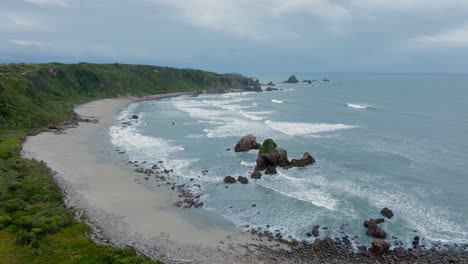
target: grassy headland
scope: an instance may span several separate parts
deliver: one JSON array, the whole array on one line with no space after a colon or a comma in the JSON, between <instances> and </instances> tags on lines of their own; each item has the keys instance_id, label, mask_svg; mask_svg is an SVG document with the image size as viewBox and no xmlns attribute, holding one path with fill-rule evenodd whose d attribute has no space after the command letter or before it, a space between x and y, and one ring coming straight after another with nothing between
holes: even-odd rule
<instances>
[{"instance_id":1,"label":"grassy headland","mask_svg":"<svg viewBox=\"0 0 468 264\"><path fill-rule=\"evenodd\" d=\"M24 136L42 131L72 117L75 105L98 99L129 95L138 96L169 92L195 91L200 92L205 91L218 92L228 89L254 90L259 88L258 82L236 74L218 74L199 70L140 65L108 64L68 64L51 63L47 64L8 64L0 65L0 263L153 263L152 261L138 255L131 249L120 249L96 245L85 235L89 228L77 222L63 202L61 190L55 184L52 173L45 163L24 159L18 154Z\"/></svg>"}]
</instances>

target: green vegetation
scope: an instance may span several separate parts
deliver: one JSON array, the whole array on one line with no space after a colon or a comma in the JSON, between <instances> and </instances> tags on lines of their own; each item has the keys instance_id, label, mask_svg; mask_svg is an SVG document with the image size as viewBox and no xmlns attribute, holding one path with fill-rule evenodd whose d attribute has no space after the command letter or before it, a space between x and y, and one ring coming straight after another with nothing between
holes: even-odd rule
<instances>
[{"instance_id":1,"label":"green vegetation","mask_svg":"<svg viewBox=\"0 0 468 264\"><path fill-rule=\"evenodd\" d=\"M138 255L130 248L121 249L95 245L85 234L90 229L74 220L70 210L64 206L61 190L55 184L52 173L44 163L21 158L19 151L23 139L26 135L36 133L72 117L74 105L97 99L129 95L139 96L167 92L190 91L221 91L225 89L257 89L259 84L251 79L235 74L217 74L198 70L138 65L109 64L105 65L83 63L77 64L67 64L52 63L48 64L12 64L0 65L0 263L155 263Z\"/></svg>"},{"instance_id":2,"label":"green vegetation","mask_svg":"<svg viewBox=\"0 0 468 264\"><path fill-rule=\"evenodd\" d=\"M271 153L275 151L277 147L277 144L272 140L274 139L267 139L263 142L262 146L259 151L260 154L267 154Z\"/></svg>"}]
</instances>

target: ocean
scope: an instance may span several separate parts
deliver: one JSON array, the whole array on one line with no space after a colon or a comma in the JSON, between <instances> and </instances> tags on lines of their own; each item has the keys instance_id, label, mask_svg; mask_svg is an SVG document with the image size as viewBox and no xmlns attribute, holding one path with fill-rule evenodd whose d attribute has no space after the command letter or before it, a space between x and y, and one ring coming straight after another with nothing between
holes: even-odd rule
<instances>
[{"instance_id":1,"label":"ocean","mask_svg":"<svg viewBox=\"0 0 468 264\"><path fill-rule=\"evenodd\" d=\"M116 125L109 130L111 142L125 153L125 158L132 161L146 162L147 167L157 164L174 171L170 177L178 183L187 185L195 192L202 193L203 210L210 210L232 222L241 229L259 227L265 230L280 230L286 238L313 241L307 234L315 224L320 226L320 236L349 237L354 245L369 244L373 239L367 236L363 223L365 219L382 217L379 212L384 206L392 209L395 216L379 225L388 233L387 240L409 248L415 236L421 237L421 244L431 246L437 243L468 243L468 76L452 74L297 74L298 80L315 79L316 83L283 84L290 74L256 74L263 84L272 80L281 91L255 93L251 92L187 96L133 103L123 110L116 118ZM234 153L234 146L241 137L248 134L254 134L260 143L269 137L287 151L289 158L300 158L305 151L311 153L317 163L304 168L278 169L278 175L264 175L258 180L250 179L258 151ZM232 184L227 188L222 179L227 176L249 176L249 184ZM123 124L135 113L140 118L131 126ZM143 182L148 188L159 191L153 180Z\"/></svg>"}]
</instances>

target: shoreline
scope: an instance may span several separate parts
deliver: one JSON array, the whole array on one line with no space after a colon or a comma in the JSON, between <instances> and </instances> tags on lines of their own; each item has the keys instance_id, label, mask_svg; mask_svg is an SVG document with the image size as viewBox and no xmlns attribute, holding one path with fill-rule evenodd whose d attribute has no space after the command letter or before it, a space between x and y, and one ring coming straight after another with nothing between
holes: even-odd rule
<instances>
[{"instance_id":1,"label":"shoreline","mask_svg":"<svg viewBox=\"0 0 468 264\"><path fill-rule=\"evenodd\" d=\"M311 245L300 248L292 248L294 257L290 254L290 249L273 241L260 241L253 236L236 228L233 224L208 210L185 210L171 206L177 199L177 193L161 187L157 192L152 192L139 183L145 177L135 171L119 159L107 135L109 127L115 123L115 114L130 103L149 100L156 100L176 96L194 94L192 93L169 93L147 96L140 98L130 97L114 99L105 99L91 102L77 107L75 111L82 117L99 119L98 123L80 122L78 127L65 129L64 133L45 132L27 138L23 144L22 156L45 161L51 169L56 172L55 179L63 191L66 205L76 211L79 216L83 211L88 217L88 224L95 229L94 240L99 243L109 239L110 245L123 246L131 246L147 256L170 263L190 262L197 263L248 263L265 261L282 263L291 261L295 258L300 263L308 259L313 263L321 263L329 252L340 251L335 260L352 261L348 258L354 255L357 264L375 260L371 257L350 252L343 248L337 247L340 243L328 243L322 254L315 254L315 250L304 251ZM309 258L316 258L317 262Z\"/></svg>"},{"instance_id":2,"label":"shoreline","mask_svg":"<svg viewBox=\"0 0 468 264\"><path fill-rule=\"evenodd\" d=\"M142 179L141 175L126 166L115 157L115 151L106 135L110 126L114 123L115 114L130 103L145 100L152 100L188 94L186 93L171 93L142 98L103 99L79 106L74 110L80 117L98 119L97 123L80 122L78 127L66 129L63 133L45 132L27 138L23 144L22 156L44 161L55 173L56 182L64 192L65 204L79 215L83 213L87 216L89 225L97 231L93 238L97 242L108 239L110 244L118 246L132 246L146 255L167 262L176 256L180 259L189 259L205 263L234 262L223 254L217 253L228 250L233 244L240 243L244 244L251 243L252 238L221 217L209 212L200 213L193 210L183 210L172 206L173 201L177 200L177 194L162 188L157 192L151 192L135 179Z\"/></svg>"}]
</instances>

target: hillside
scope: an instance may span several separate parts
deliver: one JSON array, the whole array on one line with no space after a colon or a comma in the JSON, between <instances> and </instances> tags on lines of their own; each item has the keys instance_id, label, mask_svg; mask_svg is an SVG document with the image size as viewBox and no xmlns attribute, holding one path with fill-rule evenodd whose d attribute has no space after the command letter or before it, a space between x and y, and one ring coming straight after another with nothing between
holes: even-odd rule
<instances>
[{"instance_id":1,"label":"hillside","mask_svg":"<svg viewBox=\"0 0 468 264\"><path fill-rule=\"evenodd\" d=\"M71 211L64 206L61 191L53 182L53 174L44 163L21 158L18 151L22 141L26 135L36 133L71 117L75 105L102 98L109 98L128 95L139 96L167 92L200 91L218 92L230 89L255 90L260 88L258 81L236 74L218 74L199 70L140 65L108 64L68 64L50 63L48 64L8 64L0 65L0 263L153 263L139 256L131 249L118 249L94 244L85 234L90 229L74 220Z\"/></svg>"}]
</instances>

